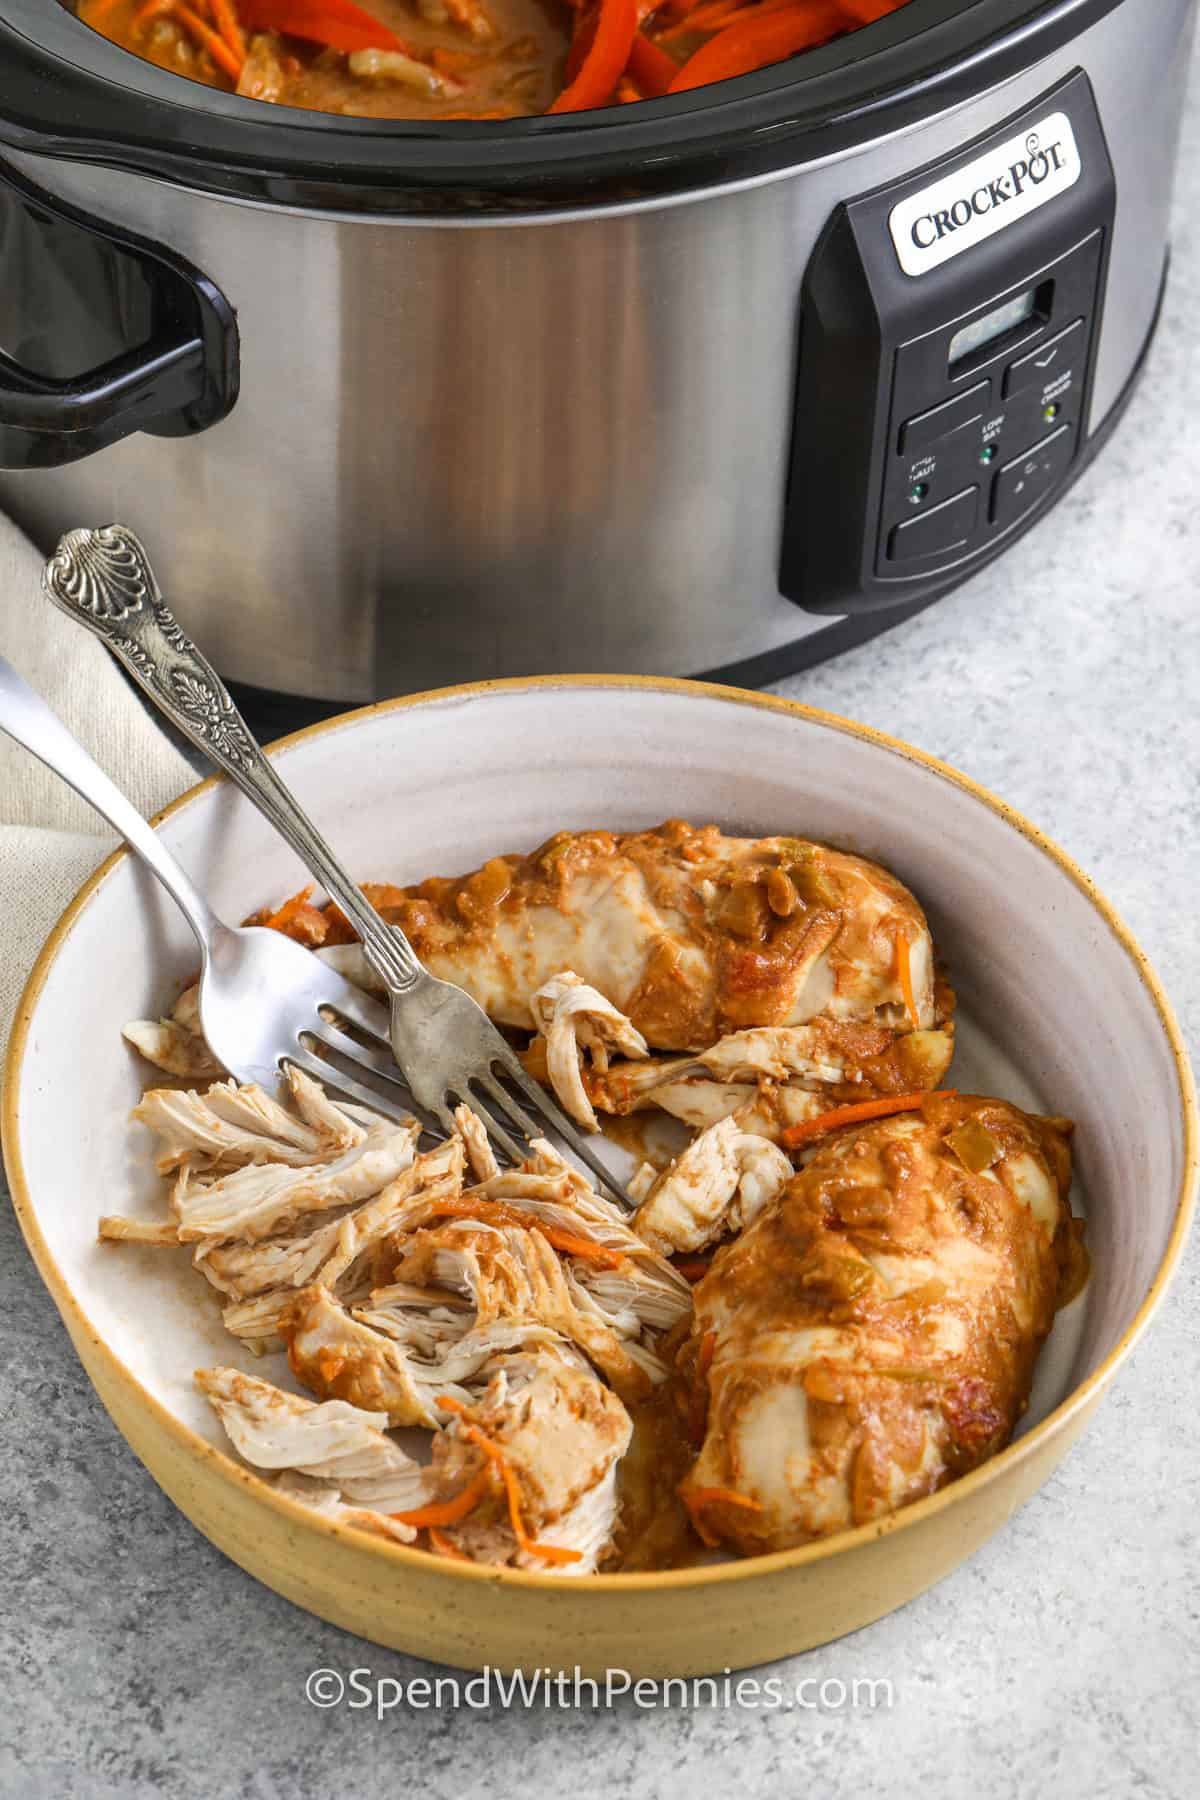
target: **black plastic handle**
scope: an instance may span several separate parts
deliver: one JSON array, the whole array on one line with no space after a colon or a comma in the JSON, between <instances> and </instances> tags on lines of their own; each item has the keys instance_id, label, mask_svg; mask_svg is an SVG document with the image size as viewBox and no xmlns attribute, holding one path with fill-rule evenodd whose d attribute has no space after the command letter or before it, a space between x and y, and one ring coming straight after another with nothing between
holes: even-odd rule
<instances>
[{"instance_id":1,"label":"black plastic handle","mask_svg":"<svg viewBox=\"0 0 1200 1800\"><path fill-rule=\"evenodd\" d=\"M204 430L229 414L238 392L238 338L234 312L215 285L177 254L79 212L38 189L0 161L0 343L9 347L0 353L0 468L16 470L61 465L90 455L137 431L179 437ZM64 358L76 363L91 355L95 363L81 372L63 372Z\"/></svg>"},{"instance_id":2,"label":"black plastic handle","mask_svg":"<svg viewBox=\"0 0 1200 1800\"><path fill-rule=\"evenodd\" d=\"M34 432L71 434L116 428L133 430L163 413L180 410L201 397L205 384L204 347L201 338L193 337L179 344L149 345L144 350L123 355L81 377L55 379L28 371L0 352L0 417L6 425Z\"/></svg>"}]
</instances>

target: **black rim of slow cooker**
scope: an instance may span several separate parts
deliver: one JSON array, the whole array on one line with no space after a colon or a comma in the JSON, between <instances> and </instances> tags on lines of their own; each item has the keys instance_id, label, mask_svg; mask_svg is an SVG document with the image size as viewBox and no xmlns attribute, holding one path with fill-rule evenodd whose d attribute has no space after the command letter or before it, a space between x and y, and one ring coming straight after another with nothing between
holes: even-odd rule
<instances>
[{"instance_id":1,"label":"black rim of slow cooker","mask_svg":"<svg viewBox=\"0 0 1200 1800\"><path fill-rule=\"evenodd\" d=\"M474 216L639 202L753 179L852 150L964 102L1020 72L1075 37L1122 0L912 0L893 14L791 62L665 100L586 113L495 122L380 121L274 107L209 88L146 63L82 24L59 0L7 0L0 26L0 142L10 148L135 171L216 194L306 209Z\"/></svg>"}]
</instances>

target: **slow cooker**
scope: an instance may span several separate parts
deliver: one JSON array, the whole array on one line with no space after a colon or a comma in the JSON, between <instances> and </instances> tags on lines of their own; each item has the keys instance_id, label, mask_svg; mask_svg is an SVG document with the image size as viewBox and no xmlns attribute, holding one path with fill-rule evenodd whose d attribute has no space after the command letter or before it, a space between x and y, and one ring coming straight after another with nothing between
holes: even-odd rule
<instances>
[{"instance_id":1,"label":"slow cooker","mask_svg":"<svg viewBox=\"0 0 1200 1800\"><path fill-rule=\"evenodd\" d=\"M1156 320L1196 0L922 0L788 63L661 101L503 123L371 121L269 106L200 86L141 61L87 29L58 0L5 0L0 62L0 502L46 545L68 526L119 518L137 530L170 578L172 604L234 682L340 702L493 674L620 669L768 679L871 635L961 583L1043 517L1104 441L1136 379Z\"/></svg>"}]
</instances>

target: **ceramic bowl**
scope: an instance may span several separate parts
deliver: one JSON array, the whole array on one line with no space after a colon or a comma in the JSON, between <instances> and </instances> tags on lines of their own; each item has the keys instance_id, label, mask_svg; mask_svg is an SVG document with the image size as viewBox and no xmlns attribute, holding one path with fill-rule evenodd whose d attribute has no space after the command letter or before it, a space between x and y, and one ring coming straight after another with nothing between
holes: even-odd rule
<instances>
[{"instance_id":1,"label":"ceramic bowl","mask_svg":"<svg viewBox=\"0 0 1200 1800\"><path fill-rule=\"evenodd\" d=\"M1167 1002L1133 939L1086 877L1032 826L960 774L877 732L776 699L666 680L582 678L493 684L413 697L353 713L287 739L275 749L281 770L361 880L457 872L498 851L531 847L560 827L646 827L676 815L746 833L784 832L821 838L886 862L921 896L962 999L962 1047L951 1079L1073 1117L1094 1274L1084 1295L1055 1328L1024 1430L1005 1452L973 1474L889 1519L795 1551L696 1570L567 1580L552 1575L476 1569L389 1544L307 1514L234 1461L190 1378L197 1365L240 1359L184 1252L97 1245L100 1212L153 1212L160 1201L145 1146L125 1123L147 1075L119 1034L127 1019L159 1013L194 968L195 953L182 919L127 854L110 858L69 908L35 967L15 1026L4 1094L5 1152L16 1206L31 1249L98 1393L137 1455L192 1522L242 1567L298 1604L373 1641L462 1667L542 1665L658 1676L703 1673L776 1659L865 1625L937 1581L991 1536L1041 1484L1080 1433L1159 1303L1181 1253L1195 1183L1196 1107L1186 1060ZM207 782L165 812L158 829L220 911L234 919L302 884L295 858L225 783Z\"/></svg>"}]
</instances>

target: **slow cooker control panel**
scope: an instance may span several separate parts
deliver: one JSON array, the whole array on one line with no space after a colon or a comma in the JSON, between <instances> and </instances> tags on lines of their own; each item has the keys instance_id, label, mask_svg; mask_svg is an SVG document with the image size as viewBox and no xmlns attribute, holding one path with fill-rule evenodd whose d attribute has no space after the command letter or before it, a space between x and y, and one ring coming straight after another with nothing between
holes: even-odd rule
<instances>
[{"instance_id":1,"label":"slow cooker control panel","mask_svg":"<svg viewBox=\"0 0 1200 1800\"><path fill-rule=\"evenodd\" d=\"M1037 517L1062 489L1084 445L1115 195L1113 176L1089 84L1081 73L948 161L838 208L814 252L802 295L800 362L780 580L781 592L812 611L842 614L913 601L956 583Z\"/></svg>"},{"instance_id":2,"label":"slow cooker control panel","mask_svg":"<svg viewBox=\"0 0 1200 1800\"><path fill-rule=\"evenodd\" d=\"M1085 378L1090 365L1102 236L1098 231L1016 293L1007 293L985 312L962 323L956 321L902 345L895 357L889 441L891 449L884 484L875 570L882 578L930 567L982 548L1015 525L1056 487L1073 460L1078 438Z\"/></svg>"}]
</instances>

